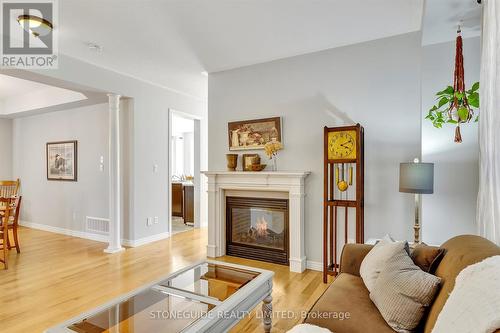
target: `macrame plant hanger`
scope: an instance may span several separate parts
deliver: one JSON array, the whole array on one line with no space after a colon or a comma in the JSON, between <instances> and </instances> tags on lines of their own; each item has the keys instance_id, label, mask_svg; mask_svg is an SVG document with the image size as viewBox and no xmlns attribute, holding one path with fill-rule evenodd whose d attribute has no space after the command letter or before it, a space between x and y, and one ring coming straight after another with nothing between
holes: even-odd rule
<instances>
[{"instance_id":1,"label":"macrame plant hanger","mask_svg":"<svg viewBox=\"0 0 500 333\"><path fill-rule=\"evenodd\" d=\"M455 137L454 142L461 143L462 139L460 129L460 124L468 122L472 119L474 113L469 105L465 91L464 69L463 58L463 46L462 42L461 29L459 24L457 31L455 65L454 78L454 96L452 101L448 110L448 115L449 119L456 119L457 123L457 126L455 130ZM467 117L460 117L459 109L467 110ZM458 102L461 97L462 103Z\"/></svg>"}]
</instances>

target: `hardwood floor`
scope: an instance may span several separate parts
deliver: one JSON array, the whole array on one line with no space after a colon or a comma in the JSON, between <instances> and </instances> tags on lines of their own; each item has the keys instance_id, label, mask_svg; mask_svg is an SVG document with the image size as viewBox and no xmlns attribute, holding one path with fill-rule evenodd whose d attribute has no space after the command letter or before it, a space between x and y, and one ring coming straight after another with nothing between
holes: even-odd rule
<instances>
[{"instance_id":1,"label":"hardwood floor","mask_svg":"<svg viewBox=\"0 0 500 333\"><path fill-rule=\"evenodd\" d=\"M198 260L205 258L206 228L180 233L168 239L135 248L130 248L123 252L111 255L102 253L107 244L26 228L20 228L21 255L10 250L9 270L0 270L0 331L12 333L16 332L23 333L41 332L45 329L95 307L111 299ZM279 265L231 257L218 258L223 261L264 268L275 271L273 295L273 304L275 312L272 332L285 332L301 320L299 312L308 310L327 287L321 281L321 273L308 270L302 274L288 272L288 267ZM262 324L257 312L253 311L251 315L241 321L231 332L263 332ZM291 311L295 315L290 317L278 315L284 310Z\"/></svg>"}]
</instances>

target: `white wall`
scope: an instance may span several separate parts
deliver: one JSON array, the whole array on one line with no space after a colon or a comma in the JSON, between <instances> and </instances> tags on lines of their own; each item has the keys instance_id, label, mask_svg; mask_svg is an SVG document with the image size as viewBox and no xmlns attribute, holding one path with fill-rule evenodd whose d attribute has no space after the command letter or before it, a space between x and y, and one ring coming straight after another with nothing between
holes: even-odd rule
<instances>
[{"instance_id":1,"label":"white wall","mask_svg":"<svg viewBox=\"0 0 500 333\"><path fill-rule=\"evenodd\" d=\"M209 170L226 170L225 154L228 153L227 126L228 121L277 116L283 116L283 139L285 148L279 155L278 166L279 170L308 170L313 172L307 179L306 192L306 251L308 260L321 261L322 255L323 156L323 126L335 126L360 122L365 128L366 177L365 184L365 238L380 237L389 232L398 239L410 238L413 219L412 196L398 192L399 162L412 160L420 152L420 33L413 33L384 39L212 74L209 77Z\"/></svg>"},{"instance_id":2,"label":"white wall","mask_svg":"<svg viewBox=\"0 0 500 333\"><path fill-rule=\"evenodd\" d=\"M478 187L478 161L479 155L477 122L461 126L463 142L459 144L453 143L455 126L446 124L442 129L435 129L428 120L423 119L435 102L435 93L452 84L454 67L455 43L451 42L423 47L422 82L422 161L435 163L435 174L434 195L423 195L422 204L422 239L426 242L433 244L439 244L456 235L475 233L475 223L476 203ZM480 64L480 42L479 38L464 39L463 53L466 87L479 80Z\"/></svg>"},{"instance_id":3,"label":"white wall","mask_svg":"<svg viewBox=\"0 0 500 333\"><path fill-rule=\"evenodd\" d=\"M21 219L25 222L34 223L77 231L85 231L85 216L90 216L108 218L108 104L99 104L91 106L17 119L13 119L13 164L14 176L21 178L21 193L23 197ZM48 181L46 177L46 142L78 140L78 182ZM99 170L100 156L104 156L104 170Z\"/></svg>"},{"instance_id":4,"label":"white wall","mask_svg":"<svg viewBox=\"0 0 500 333\"><path fill-rule=\"evenodd\" d=\"M0 152L0 180L8 180L12 179L12 131L12 119L4 119L0 118Z\"/></svg>"},{"instance_id":5,"label":"white wall","mask_svg":"<svg viewBox=\"0 0 500 333\"><path fill-rule=\"evenodd\" d=\"M183 135L183 144L184 148L183 163L184 171L183 169L183 174L186 175L193 175L194 173L194 133L192 132L184 132Z\"/></svg>"}]
</instances>

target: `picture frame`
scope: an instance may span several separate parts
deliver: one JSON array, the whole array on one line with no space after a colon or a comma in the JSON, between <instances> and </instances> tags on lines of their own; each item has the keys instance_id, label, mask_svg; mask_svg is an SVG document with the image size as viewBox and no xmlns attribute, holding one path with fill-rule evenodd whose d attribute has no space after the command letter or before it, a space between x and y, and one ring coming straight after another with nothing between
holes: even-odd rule
<instances>
[{"instance_id":1,"label":"picture frame","mask_svg":"<svg viewBox=\"0 0 500 333\"><path fill-rule=\"evenodd\" d=\"M47 180L52 181L77 181L77 174L78 166L77 162L78 148L78 143L75 139L70 141L46 142L46 164Z\"/></svg>"},{"instance_id":2,"label":"picture frame","mask_svg":"<svg viewBox=\"0 0 500 333\"><path fill-rule=\"evenodd\" d=\"M228 125L228 142L230 151L245 150L251 150L264 149L265 144L272 141L278 141L282 143L282 121L281 117L273 117L267 118L229 122Z\"/></svg>"},{"instance_id":3,"label":"picture frame","mask_svg":"<svg viewBox=\"0 0 500 333\"><path fill-rule=\"evenodd\" d=\"M252 159L256 157L259 157L259 154L243 154L242 157L242 170L245 171L252 171Z\"/></svg>"}]
</instances>

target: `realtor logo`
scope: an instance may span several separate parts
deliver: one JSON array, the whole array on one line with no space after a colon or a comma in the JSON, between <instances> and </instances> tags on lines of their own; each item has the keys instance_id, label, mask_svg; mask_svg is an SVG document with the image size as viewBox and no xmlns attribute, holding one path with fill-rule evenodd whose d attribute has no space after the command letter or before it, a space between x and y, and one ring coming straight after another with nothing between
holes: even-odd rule
<instances>
[{"instance_id":1,"label":"realtor logo","mask_svg":"<svg viewBox=\"0 0 500 333\"><path fill-rule=\"evenodd\" d=\"M0 0L1 8L0 16L1 18L0 32L2 36L1 41L1 57L0 68L46 69L56 69L57 67L57 5L56 0L36 0L29 2L18 0Z\"/></svg>"}]
</instances>

